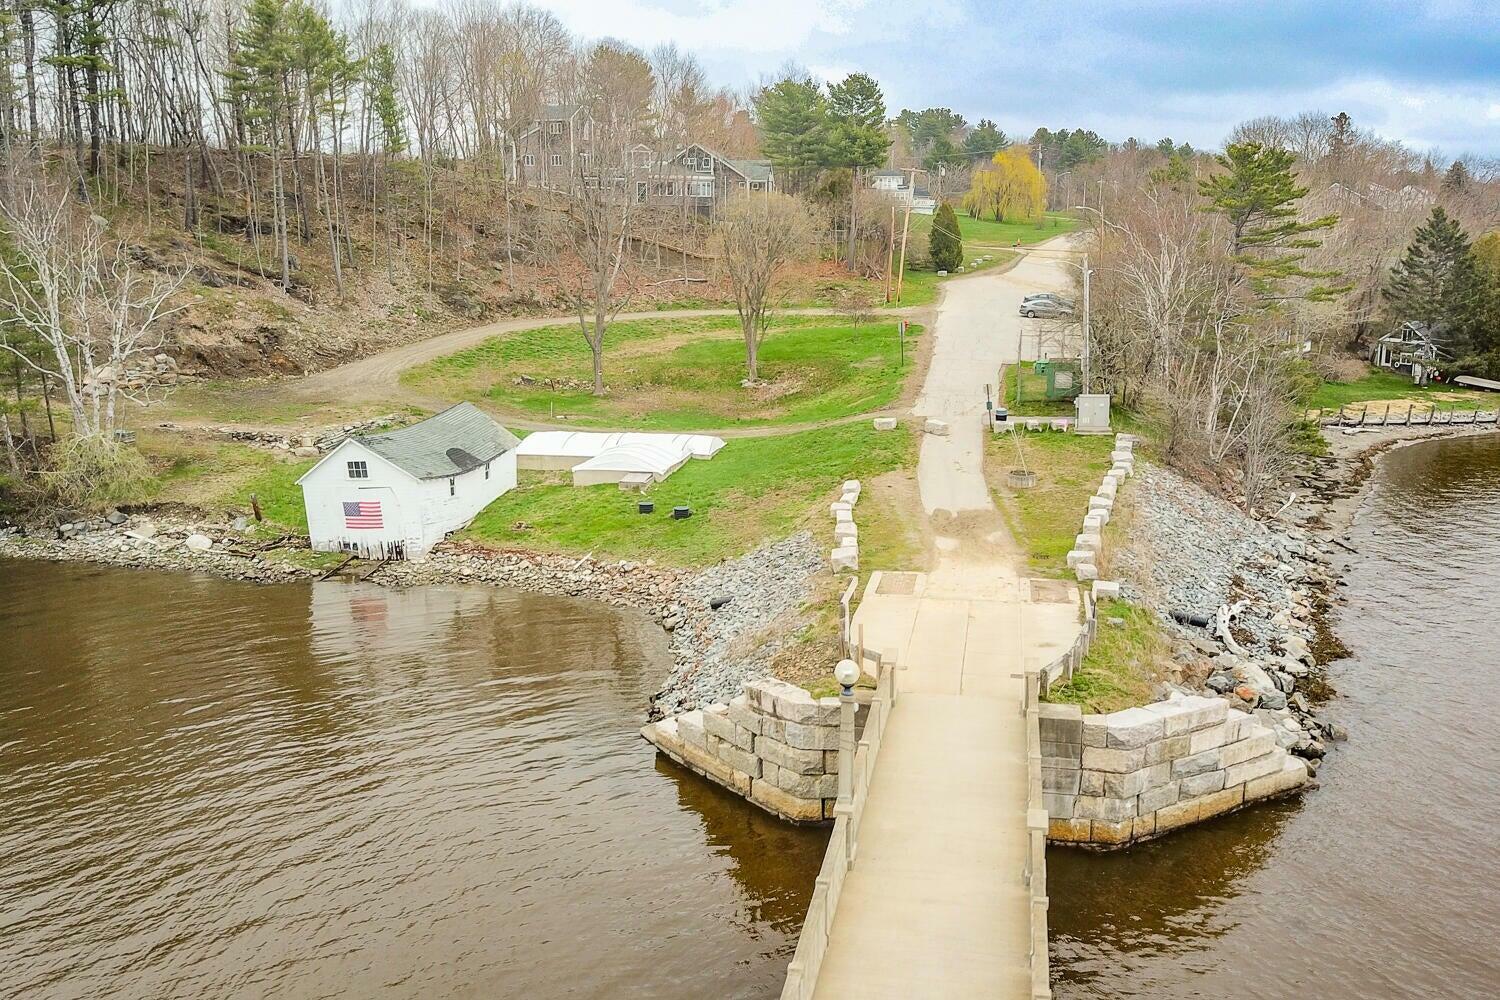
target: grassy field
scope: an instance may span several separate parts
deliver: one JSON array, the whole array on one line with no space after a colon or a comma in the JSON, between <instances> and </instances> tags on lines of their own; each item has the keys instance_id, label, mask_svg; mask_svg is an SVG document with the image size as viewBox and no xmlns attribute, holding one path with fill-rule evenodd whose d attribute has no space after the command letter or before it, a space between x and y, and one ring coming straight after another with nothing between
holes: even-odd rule
<instances>
[{"instance_id":1,"label":"grassy field","mask_svg":"<svg viewBox=\"0 0 1500 1000\"><path fill-rule=\"evenodd\" d=\"M608 557L656 560L675 565L703 565L748 551L765 539L785 536L805 525L820 529L828 519L820 501L834 499L838 484L849 478L871 479L890 470L915 464L915 440L907 429L880 433L863 423L769 437L732 439L712 460L693 460L646 495L657 505L651 516L635 512L640 495L610 486L575 488L565 475L523 475L520 486L488 506L464 535L488 543L552 551L589 552ZM692 518L673 521L669 515L674 505L691 506Z\"/></svg>"},{"instance_id":2,"label":"grassy field","mask_svg":"<svg viewBox=\"0 0 1500 1000\"><path fill-rule=\"evenodd\" d=\"M966 273L1000 265L1013 259L1015 255L994 247L1014 245L1018 239L1023 246L1033 245L1078 228L1078 220L1061 213L1048 213L1040 224L1007 222L997 223L991 220L973 219L960 211L958 218L960 233L964 240ZM934 216L912 215L909 245L916 248L906 268L900 306L926 305L935 300L939 284L944 280L926 262L926 251ZM986 255L992 258L974 267L975 258Z\"/></svg>"},{"instance_id":3,"label":"grassy field","mask_svg":"<svg viewBox=\"0 0 1500 1000\"><path fill-rule=\"evenodd\" d=\"M760 386L745 389L744 346L736 317L719 317L618 322L606 334L605 373L608 395L592 396L590 355L575 324L507 333L458 353L419 366L402 374L403 384L452 399L483 400L504 410L537 418L565 418L580 427L601 426L673 430L815 422L881 409L899 398L921 328L909 324L904 349L896 323L888 321L844 326L837 317L782 316L760 346Z\"/></svg>"},{"instance_id":4,"label":"grassy field","mask_svg":"<svg viewBox=\"0 0 1500 1000\"><path fill-rule=\"evenodd\" d=\"M1500 404L1500 396L1443 385L1416 386L1408 376L1397 372L1371 367L1363 377L1349 382L1324 381L1306 403L1308 408L1336 410L1341 406L1359 407L1363 404L1381 404L1368 406L1371 414L1385 413L1386 404L1395 404L1395 413L1405 413L1406 403L1412 403L1419 413L1429 407L1464 410L1492 408Z\"/></svg>"},{"instance_id":5,"label":"grassy field","mask_svg":"<svg viewBox=\"0 0 1500 1000\"><path fill-rule=\"evenodd\" d=\"M966 243L1009 246L1019 240L1023 246L1038 243L1078 228L1079 220L1071 215L1057 212L1046 213L1039 223L1005 221L999 222L985 218L973 218L959 210L958 215L960 231Z\"/></svg>"},{"instance_id":6,"label":"grassy field","mask_svg":"<svg viewBox=\"0 0 1500 1000\"><path fill-rule=\"evenodd\" d=\"M1070 577L1065 555L1072 549L1089 501L1109 467L1114 438L1109 435L1091 436L1052 432L1001 434L990 440L985 471L1015 540L1027 557L1027 573L1052 577ZM1018 465L1015 440L1020 442L1027 468L1039 475L1036 487L1014 491L1004 484L1005 470Z\"/></svg>"},{"instance_id":7,"label":"grassy field","mask_svg":"<svg viewBox=\"0 0 1500 1000\"><path fill-rule=\"evenodd\" d=\"M1081 666L1066 684L1053 687L1045 698L1048 702L1078 704L1085 713L1107 713L1151 702L1157 666L1168 654L1168 645L1162 626L1149 609L1113 599L1097 605L1098 632ZM1110 624L1116 619L1122 624Z\"/></svg>"}]
</instances>

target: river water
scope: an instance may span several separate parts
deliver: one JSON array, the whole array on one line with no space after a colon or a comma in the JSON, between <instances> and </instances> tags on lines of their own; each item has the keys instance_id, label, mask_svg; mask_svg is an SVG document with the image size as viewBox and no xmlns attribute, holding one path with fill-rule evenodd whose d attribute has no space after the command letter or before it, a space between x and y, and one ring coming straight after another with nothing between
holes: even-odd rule
<instances>
[{"instance_id":1,"label":"river water","mask_svg":"<svg viewBox=\"0 0 1500 1000\"><path fill-rule=\"evenodd\" d=\"M592 604L477 588L390 589L340 584L256 587L204 577L0 562L0 997L773 997L779 991L827 834L789 828L654 755L636 734L644 704L667 667L664 636L644 618ZM1058 998L1500 997L1500 742L1490 676L1500 663L1492 597L1500 588L1500 436L1410 446L1387 456L1352 535L1356 558L1337 629L1356 655L1331 667L1340 694L1327 711L1352 731L1322 770L1323 787L1299 800L1255 809L1118 854L1048 853L1054 984Z\"/></svg>"},{"instance_id":2,"label":"river water","mask_svg":"<svg viewBox=\"0 0 1500 1000\"><path fill-rule=\"evenodd\" d=\"M1349 604L1339 614L1335 629L1355 654L1329 669L1338 694L1327 713L1351 731L1320 772L1322 788L1297 801L1254 809L1115 855L1049 851L1049 889L1055 996L1061 998L1438 998L1458 1000L1500 997L1500 737L1493 682L1500 659L1494 597L1500 590L1500 435L1412 445L1386 455L1351 535L1358 553L1347 573Z\"/></svg>"},{"instance_id":3,"label":"river water","mask_svg":"<svg viewBox=\"0 0 1500 1000\"><path fill-rule=\"evenodd\" d=\"M416 997L768 997L778 992L820 861L827 833L789 828L656 756L637 733L647 700L669 665L664 636L647 618L590 603L475 588L392 589L344 584L260 587L195 576L0 561L0 998Z\"/></svg>"}]
</instances>

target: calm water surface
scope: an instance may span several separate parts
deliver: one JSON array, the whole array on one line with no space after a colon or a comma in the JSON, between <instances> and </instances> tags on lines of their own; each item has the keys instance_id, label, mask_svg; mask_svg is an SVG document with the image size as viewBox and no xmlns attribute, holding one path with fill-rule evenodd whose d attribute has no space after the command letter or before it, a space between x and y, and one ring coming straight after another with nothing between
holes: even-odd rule
<instances>
[{"instance_id":1,"label":"calm water surface","mask_svg":"<svg viewBox=\"0 0 1500 1000\"><path fill-rule=\"evenodd\" d=\"M398 590L354 585L255 587L204 577L0 562L0 997L769 997L778 992L821 858L826 833L786 828L734 797L657 759L638 735L644 706L667 666L664 636L644 618L588 603L472 588Z\"/></svg>"},{"instance_id":2,"label":"calm water surface","mask_svg":"<svg viewBox=\"0 0 1500 1000\"><path fill-rule=\"evenodd\" d=\"M1058 998L1441 998L1453 1000L1500 997L1500 725L1496 724L1495 678L1500 668L1500 435L1405 447L1387 456L1350 540L1360 553L1348 573L1350 605L1339 614L1338 630L1355 654L1330 670L1340 694L1327 711L1352 731L1319 774L1324 786L1301 801L1251 810L1118 855L1048 852L1054 987Z\"/></svg>"}]
</instances>

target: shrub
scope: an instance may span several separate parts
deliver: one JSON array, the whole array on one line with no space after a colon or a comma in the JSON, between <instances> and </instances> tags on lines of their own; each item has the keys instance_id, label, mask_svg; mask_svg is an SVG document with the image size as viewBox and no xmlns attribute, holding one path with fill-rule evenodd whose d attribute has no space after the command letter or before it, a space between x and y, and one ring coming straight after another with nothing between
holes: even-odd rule
<instances>
[{"instance_id":1,"label":"shrub","mask_svg":"<svg viewBox=\"0 0 1500 1000\"><path fill-rule=\"evenodd\" d=\"M950 204L944 202L935 214L929 238L929 255L934 269L952 271L963 263L963 247L956 215Z\"/></svg>"},{"instance_id":2,"label":"shrub","mask_svg":"<svg viewBox=\"0 0 1500 1000\"><path fill-rule=\"evenodd\" d=\"M45 501L60 507L88 511L111 505L139 501L149 495L155 480L145 459L135 448L117 443L102 435L82 435L66 439L51 449L51 468L42 472L40 486Z\"/></svg>"}]
</instances>

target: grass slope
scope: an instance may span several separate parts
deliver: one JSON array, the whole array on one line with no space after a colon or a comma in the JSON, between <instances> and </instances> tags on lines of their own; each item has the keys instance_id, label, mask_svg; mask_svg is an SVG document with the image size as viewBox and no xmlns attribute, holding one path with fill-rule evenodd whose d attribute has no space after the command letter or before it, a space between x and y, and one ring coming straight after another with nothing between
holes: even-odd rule
<instances>
[{"instance_id":1,"label":"grass slope","mask_svg":"<svg viewBox=\"0 0 1500 1000\"><path fill-rule=\"evenodd\" d=\"M621 322L612 324L606 336L605 372L608 396L592 396L590 356L575 324L509 333L403 373L402 383L448 398L485 400L501 409L538 418L566 417L579 427L602 426L674 431L723 427L817 422L884 408L899 398L920 327L908 326L905 365L896 322L843 325L835 317L782 317L761 345L759 369L764 386L745 389L744 345L734 316Z\"/></svg>"},{"instance_id":2,"label":"grass slope","mask_svg":"<svg viewBox=\"0 0 1500 1000\"><path fill-rule=\"evenodd\" d=\"M1097 606L1098 632L1082 664L1067 683L1050 689L1046 700L1057 703L1077 704L1087 713L1107 713L1147 703L1151 700L1156 667L1167 655L1168 645L1163 628L1149 609L1116 600L1102 602ZM1117 619L1122 624L1110 624Z\"/></svg>"},{"instance_id":3,"label":"grass slope","mask_svg":"<svg viewBox=\"0 0 1500 1000\"><path fill-rule=\"evenodd\" d=\"M1114 438L1108 435L1094 436L1049 432L1015 434L1023 450L1027 467L1038 474L1037 486L1016 491L1004 485L1005 470L1018 464L1013 435L999 435L990 442L985 471L1016 541L1026 555L1029 574L1053 577L1071 577L1065 558L1073 545L1090 498L1109 467Z\"/></svg>"},{"instance_id":4,"label":"grass slope","mask_svg":"<svg viewBox=\"0 0 1500 1000\"><path fill-rule=\"evenodd\" d=\"M868 479L915 461L915 440L906 428L880 433L862 423L777 436L731 440L712 460L693 460L646 495L656 503L656 512L647 516L635 512L640 495L610 486L575 488L566 476L523 476L520 486L487 507L464 534L474 540L535 549L585 553L698 566L743 553L764 540L793 533L811 516L817 525L818 501L833 498L839 483L848 478ZM690 505L694 516L677 522L669 517L673 505Z\"/></svg>"}]
</instances>

